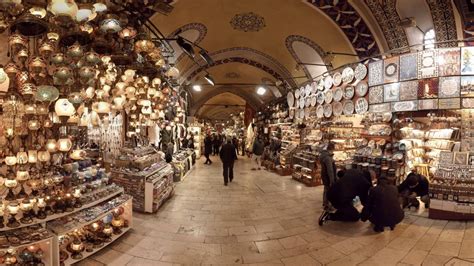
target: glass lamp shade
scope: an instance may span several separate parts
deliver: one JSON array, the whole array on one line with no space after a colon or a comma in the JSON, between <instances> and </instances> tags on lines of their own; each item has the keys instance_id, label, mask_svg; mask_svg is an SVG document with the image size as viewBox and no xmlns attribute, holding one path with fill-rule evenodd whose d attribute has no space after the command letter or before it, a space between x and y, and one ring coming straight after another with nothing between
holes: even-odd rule
<instances>
[{"instance_id":1,"label":"glass lamp shade","mask_svg":"<svg viewBox=\"0 0 474 266\"><path fill-rule=\"evenodd\" d=\"M33 120L29 120L28 123L28 129L32 131L35 131L40 129L41 125L39 121L35 119Z\"/></svg>"},{"instance_id":2,"label":"glass lamp shade","mask_svg":"<svg viewBox=\"0 0 474 266\"><path fill-rule=\"evenodd\" d=\"M105 114L111 113L110 112L110 103L102 101L94 103L93 102L92 108L96 113L100 115Z\"/></svg>"},{"instance_id":3,"label":"glass lamp shade","mask_svg":"<svg viewBox=\"0 0 474 266\"><path fill-rule=\"evenodd\" d=\"M127 96L128 97L130 98L132 96L136 93L136 88L132 86L130 86L126 88L125 91L125 92Z\"/></svg>"},{"instance_id":4,"label":"glass lamp shade","mask_svg":"<svg viewBox=\"0 0 474 266\"><path fill-rule=\"evenodd\" d=\"M74 93L70 93L68 98L69 102L76 106L81 104L83 101L83 99L81 93L77 92L72 92Z\"/></svg>"},{"instance_id":5,"label":"glass lamp shade","mask_svg":"<svg viewBox=\"0 0 474 266\"><path fill-rule=\"evenodd\" d=\"M70 116L67 121L67 124L74 125L75 125L79 124L80 120L80 119L79 115L75 114L75 115Z\"/></svg>"},{"instance_id":6,"label":"glass lamp shade","mask_svg":"<svg viewBox=\"0 0 474 266\"><path fill-rule=\"evenodd\" d=\"M155 48L155 44L152 41L148 40L140 40L135 43L135 51L138 53L146 53L150 52Z\"/></svg>"},{"instance_id":7,"label":"glass lamp shade","mask_svg":"<svg viewBox=\"0 0 474 266\"><path fill-rule=\"evenodd\" d=\"M79 76L84 79L90 79L94 77L96 73L96 72L92 67L84 66L79 71Z\"/></svg>"},{"instance_id":8,"label":"glass lamp shade","mask_svg":"<svg viewBox=\"0 0 474 266\"><path fill-rule=\"evenodd\" d=\"M54 42L58 41L60 36L59 35L58 33L54 31L51 31L47 33L47 38L49 41L53 41Z\"/></svg>"},{"instance_id":9,"label":"glass lamp shade","mask_svg":"<svg viewBox=\"0 0 474 266\"><path fill-rule=\"evenodd\" d=\"M64 16L74 18L76 17L78 11L78 7L74 0L51 0L47 8L48 10L56 16Z\"/></svg>"},{"instance_id":10,"label":"glass lamp shade","mask_svg":"<svg viewBox=\"0 0 474 266\"><path fill-rule=\"evenodd\" d=\"M43 197L39 197L41 198L38 198L37 206L40 208L42 208L46 207L46 203L44 198Z\"/></svg>"},{"instance_id":11,"label":"glass lamp shade","mask_svg":"<svg viewBox=\"0 0 474 266\"><path fill-rule=\"evenodd\" d=\"M40 46L38 50L39 50L40 55L45 58L49 58L49 57L52 53L54 50L54 49L53 45L49 42L43 42Z\"/></svg>"},{"instance_id":12,"label":"glass lamp shade","mask_svg":"<svg viewBox=\"0 0 474 266\"><path fill-rule=\"evenodd\" d=\"M69 100L64 98L61 98L57 100L55 104L55 112L58 116L63 117L69 117L75 114L75 109L73 105Z\"/></svg>"},{"instance_id":13,"label":"glass lamp shade","mask_svg":"<svg viewBox=\"0 0 474 266\"><path fill-rule=\"evenodd\" d=\"M64 152L68 152L72 147L72 141L68 138L60 138L57 143L59 151Z\"/></svg>"},{"instance_id":14,"label":"glass lamp shade","mask_svg":"<svg viewBox=\"0 0 474 266\"><path fill-rule=\"evenodd\" d=\"M149 106L143 106L141 109L141 113L145 115L150 115L152 112L153 111L151 107Z\"/></svg>"},{"instance_id":15,"label":"glass lamp shade","mask_svg":"<svg viewBox=\"0 0 474 266\"><path fill-rule=\"evenodd\" d=\"M56 65L60 65L64 63L66 58L65 57L63 53L54 53L56 54L52 55L50 60L52 64Z\"/></svg>"},{"instance_id":16,"label":"glass lamp shade","mask_svg":"<svg viewBox=\"0 0 474 266\"><path fill-rule=\"evenodd\" d=\"M83 48L82 47L79 43L76 43L72 45L67 49L67 55L74 58L78 58L83 56L84 52Z\"/></svg>"},{"instance_id":17,"label":"glass lamp shade","mask_svg":"<svg viewBox=\"0 0 474 266\"><path fill-rule=\"evenodd\" d=\"M4 68L5 73L11 78L15 77L19 70L18 66L14 63L13 62L9 62Z\"/></svg>"},{"instance_id":18,"label":"glass lamp shade","mask_svg":"<svg viewBox=\"0 0 474 266\"><path fill-rule=\"evenodd\" d=\"M30 14L39 18L43 18L45 17L47 13L45 9L44 8L35 6L36 7L33 7L28 10Z\"/></svg>"},{"instance_id":19,"label":"glass lamp shade","mask_svg":"<svg viewBox=\"0 0 474 266\"><path fill-rule=\"evenodd\" d=\"M49 152L50 151L38 151L38 160L41 162L49 162L51 158L51 156Z\"/></svg>"},{"instance_id":20,"label":"glass lamp shade","mask_svg":"<svg viewBox=\"0 0 474 266\"><path fill-rule=\"evenodd\" d=\"M32 202L28 199L24 199L21 203L20 208L23 211L28 211L32 209L33 207L33 206Z\"/></svg>"},{"instance_id":21,"label":"glass lamp shade","mask_svg":"<svg viewBox=\"0 0 474 266\"><path fill-rule=\"evenodd\" d=\"M33 164L37 162L38 160L38 151L36 150L28 150L28 162Z\"/></svg>"},{"instance_id":22,"label":"glass lamp shade","mask_svg":"<svg viewBox=\"0 0 474 266\"><path fill-rule=\"evenodd\" d=\"M80 160L84 159L85 154L86 155L84 150L78 149L74 150L73 150L70 155L70 158L74 160Z\"/></svg>"},{"instance_id":23,"label":"glass lamp shade","mask_svg":"<svg viewBox=\"0 0 474 266\"><path fill-rule=\"evenodd\" d=\"M138 105L143 106L147 106L147 107L151 106L151 101L146 99L140 99L137 103Z\"/></svg>"},{"instance_id":24,"label":"glass lamp shade","mask_svg":"<svg viewBox=\"0 0 474 266\"><path fill-rule=\"evenodd\" d=\"M0 69L0 84L2 84L7 81L8 77L4 69L3 68L2 66Z\"/></svg>"},{"instance_id":25,"label":"glass lamp shade","mask_svg":"<svg viewBox=\"0 0 474 266\"><path fill-rule=\"evenodd\" d=\"M7 207L8 212L13 215L16 215L17 214L19 210L19 206L17 202L9 202L8 206Z\"/></svg>"},{"instance_id":26,"label":"glass lamp shade","mask_svg":"<svg viewBox=\"0 0 474 266\"><path fill-rule=\"evenodd\" d=\"M165 74L168 76L173 78L177 78L178 77L180 72L179 71L176 67L171 67Z\"/></svg>"},{"instance_id":27,"label":"glass lamp shade","mask_svg":"<svg viewBox=\"0 0 474 266\"><path fill-rule=\"evenodd\" d=\"M30 115L35 115L36 113L36 105L34 104L25 104L25 114Z\"/></svg>"},{"instance_id":28,"label":"glass lamp shade","mask_svg":"<svg viewBox=\"0 0 474 266\"><path fill-rule=\"evenodd\" d=\"M128 40L135 38L137 34L137 30L135 28L131 27L127 27L123 29L119 32L119 37L123 39Z\"/></svg>"},{"instance_id":29,"label":"glass lamp shade","mask_svg":"<svg viewBox=\"0 0 474 266\"><path fill-rule=\"evenodd\" d=\"M92 65L97 65L101 60L99 54L95 52L88 52L85 54L85 58L86 62L87 62Z\"/></svg>"},{"instance_id":30,"label":"glass lamp shade","mask_svg":"<svg viewBox=\"0 0 474 266\"><path fill-rule=\"evenodd\" d=\"M46 70L46 64L44 60L41 57L37 56L33 58L30 61L28 66L30 71L36 73L41 73L41 72Z\"/></svg>"},{"instance_id":31,"label":"glass lamp shade","mask_svg":"<svg viewBox=\"0 0 474 266\"><path fill-rule=\"evenodd\" d=\"M16 174L16 179L19 181L25 181L29 179L30 177L29 172L25 170L18 170Z\"/></svg>"},{"instance_id":32,"label":"glass lamp shade","mask_svg":"<svg viewBox=\"0 0 474 266\"><path fill-rule=\"evenodd\" d=\"M93 5L89 4L80 4L78 8L78 11L76 15L76 20L77 22L81 22L90 21L96 18L97 14Z\"/></svg>"},{"instance_id":33,"label":"glass lamp shade","mask_svg":"<svg viewBox=\"0 0 474 266\"><path fill-rule=\"evenodd\" d=\"M27 152L23 151L19 151L17 154L17 164L24 164L28 163L28 156Z\"/></svg>"},{"instance_id":34,"label":"glass lamp shade","mask_svg":"<svg viewBox=\"0 0 474 266\"><path fill-rule=\"evenodd\" d=\"M48 139L46 145L45 145L48 152L53 153L55 153L57 151L58 147L57 143L55 139Z\"/></svg>"},{"instance_id":35,"label":"glass lamp shade","mask_svg":"<svg viewBox=\"0 0 474 266\"><path fill-rule=\"evenodd\" d=\"M17 160L16 156L6 156L5 159L5 164L9 166L13 166L16 165L17 161Z\"/></svg>"},{"instance_id":36,"label":"glass lamp shade","mask_svg":"<svg viewBox=\"0 0 474 266\"><path fill-rule=\"evenodd\" d=\"M111 16L101 21L100 25L100 29L104 32L109 33L116 33L122 30L122 28L120 22L116 17Z\"/></svg>"},{"instance_id":37,"label":"glass lamp shade","mask_svg":"<svg viewBox=\"0 0 474 266\"><path fill-rule=\"evenodd\" d=\"M37 115L47 115L49 110L48 111L48 107L47 106L43 104L44 105L38 105L36 111Z\"/></svg>"},{"instance_id":38,"label":"glass lamp shade","mask_svg":"<svg viewBox=\"0 0 474 266\"><path fill-rule=\"evenodd\" d=\"M122 96L118 96L113 99L113 101L115 109L120 110L122 110L126 100L125 96L121 95Z\"/></svg>"},{"instance_id":39,"label":"glass lamp shade","mask_svg":"<svg viewBox=\"0 0 474 266\"><path fill-rule=\"evenodd\" d=\"M46 128L50 128L53 126L53 122L52 121L48 116L43 123L43 127Z\"/></svg>"},{"instance_id":40,"label":"glass lamp shade","mask_svg":"<svg viewBox=\"0 0 474 266\"><path fill-rule=\"evenodd\" d=\"M107 5L103 3L97 2L99 3L96 3L93 5L96 12L103 12L107 11Z\"/></svg>"}]
</instances>

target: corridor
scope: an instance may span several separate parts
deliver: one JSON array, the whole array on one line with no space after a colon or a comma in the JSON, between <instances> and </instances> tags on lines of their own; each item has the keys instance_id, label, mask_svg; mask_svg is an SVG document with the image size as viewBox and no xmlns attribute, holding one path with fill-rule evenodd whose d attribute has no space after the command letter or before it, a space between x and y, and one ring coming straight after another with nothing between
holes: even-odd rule
<instances>
[{"instance_id":1,"label":"corridor","mask_svg":"<svg viewBox=\"0 0 474 266\"><path fill-rule=\"evenodd\" d=\"M177 184L175 196L154 215L135 214L132 231L96 255L83 261L80 265L213 265L240 264L267 265L389 265L463 265L474 264L474 223L438 221L425 218L415 214L407 214L405 220L393 231L375 234L368 223L342 223L330 222L320 228L317 223L321 208L321 187L309 188L287 177L283 177L264 170L251 171L252 164L249 159L241 157L236 161L234 181L225 187L223 183L220 163L217 157L211 157L214 163L209 166L203 164L203 158L197 162L195 168L183 182Z\"/></svg>"}]
</instances>

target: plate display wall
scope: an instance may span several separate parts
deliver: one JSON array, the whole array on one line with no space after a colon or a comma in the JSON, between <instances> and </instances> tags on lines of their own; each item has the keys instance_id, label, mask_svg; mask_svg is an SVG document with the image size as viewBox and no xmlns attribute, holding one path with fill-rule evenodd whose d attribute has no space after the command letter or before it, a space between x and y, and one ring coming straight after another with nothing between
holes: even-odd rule
<instances>
[{"instance_id":1,"label":"plate display wall","mask_svg":"<svg viewBox=\"0 0 474 266\"><path fill-rule=\"evenodd\" d=\"M397 82L399 79L399 57L390 57L392 58L385 59L384 62L384 82L387 83Z\"/></svg>"},{"instance_id":2,"label":"plate display wall","mask_svg":"<svg viewBox=\"0 0 474 266\"><path fill-rule=\"evenodd\" d=\"M400 99L401 101L412 100L416 100L418 97L418 81L416 80L412 81L410 81L400 82Z\"/></svg>"},{"instance_id":3,"label":"plate display wall","mask_svg":"<svg viewBox=\"0 0 474 266\"><path fill-rule=\"evenodd\" d=\"M429 50L427 50L419 52L418 53L418 79L422 79L426 78L437 77L438 75L438 65L437 50L433 49Z\"/></svg>"},{"instance_id":4,"label":"plate display wall","mask_svg":"<svg viewBox=\"0 0 474 266\"><path fill-rule=\"evenodd\" d=\"M369 63L369 74L368 72L369 78L369 82L368 80L369 86L374 86L379 85L383 83L383 61L381 60L375 62Z\"/></svg>"},{"instance_id":5,"label":"plate display wall","mask_svg":"<svg viewBox=\"0 0 474 266\"><path fill-rule=\"evenodd\" d=\"M391 83L393 84L388 84L384 85L384 102L392 102L399 101L400 89L400 84L398 83Z\"/></svg>"},{"instance_id":6,"label":"plate display wall","mask_svg":"<svg viewBox=\"0 0 474 266\"><path fill-rule=\"evenodd\" d=\"M416 79L418 74L417 67L417 55L418 54L414 53L413 54L409 54L403 55L400 56L400 71L399 69L400 81L402 81Z\"/></svg>"},{"instance_id":7,"label":"plate display wall","mask_svg":"<svg viewBox=\"0 0 474 266\"><path fill-rule=\"evenodd\" d=\"M473 75L474 73L474 47L462 47L461 50L461 75Z\"/></svg>"},{"instance_id":8,"label":"plate display wall","mask_svg":"<svg viewBox=\"0 0 474 266\"><path fill-rule=\"evenodd\" d=\"M454 77L440 77L439 80L439 92L438 94L439 98L448 98L459 97L460 95L460 79L459 75Z\"/></svg>"},{"instance_id":9,"label":"plate display wall","mask_svg":"<svg viewBox=\"0 0 474 266\"><path fill-rule=\"evenodd\" d=\"M369 87L369 104L372 104L383 103L384 97L384 90L383 86L377 86L373 87Z\"/></svg>"},{"instance_id":10,"label":"plate display wall","mask_svg":"<svg viewBox=\"0 0 474 266\"><path fill-rule=\"evenodd\" d=\"M438 67L439 71L438 72L439 76L449 76L460 75L461 62L460 59L461 55L460 52L460 48L446 48L444 49L438 49Z\"/></svg>"}]
</instances>

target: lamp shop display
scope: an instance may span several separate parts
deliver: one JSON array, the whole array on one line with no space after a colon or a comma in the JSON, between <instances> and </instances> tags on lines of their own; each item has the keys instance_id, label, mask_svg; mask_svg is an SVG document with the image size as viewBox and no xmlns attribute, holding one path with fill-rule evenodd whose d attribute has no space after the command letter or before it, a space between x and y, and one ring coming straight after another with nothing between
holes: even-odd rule
<instances>
[{"instance_id":1,"label":"lamp shop display","mask_svg":"<svg viewBox=\"0 0 474 266\"><path fill-rule=\"evenodd\" d=\"M132 225L132 200L119 185L113 183L107 170L119 156L126 139L142 138L146 126L157 123L164 128L184 121L183 101L169 84L180 72L168 64L162 53L163 46L146 31L140 18L130 13L136 3L124 1L119 4L109 1L50 0L46 1L4 0L0 2L0 32L7 38L8 60L0 63L0 162L0 192L0 263L34 265L69 265L94 253L127 231ZM156 191L163 190L164 185L160 183Z\"/></svg>"}]
</instances>

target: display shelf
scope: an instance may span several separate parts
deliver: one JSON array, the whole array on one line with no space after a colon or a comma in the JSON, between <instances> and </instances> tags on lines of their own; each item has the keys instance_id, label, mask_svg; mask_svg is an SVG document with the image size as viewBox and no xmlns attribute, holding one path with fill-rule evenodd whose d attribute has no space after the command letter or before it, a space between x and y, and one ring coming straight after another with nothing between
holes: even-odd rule
<instances>
[{"instance_id":1,"label":"display shelf","mask_svg":"<svg viewBox=\"0 0 474 266\"><path fill-rule=\"evenodd\" d=\"M120 204L109 210L102 213L93 219L88 221L85 221L81 223L74 225L73 227L61 229L55 229L54 227L48 226L48 229L59 236L61 236L73 231L76 229L81 228L89 224L93 223L102 219L113 212L113 210L121 206L125 206L133 204L132 203L132 198L130 197L125 201L124 201Z\"/></svg>"},{"instance_id":2,"label":"display shelf","mask_svg":"<svg viewBox=\"0 0 474 266\"><path fill-rule=\"evenodd\" d=\"M109 245L128 232L131 228L131 226L128 227L121 230L123 231L120 234L116 235L113 236L110 242L106 242L102 247L95 249L91 252L84 251L81 253L83 258L76 260L70 257L64 261L64 265L72 265L87 258L92 255L103 249Z\"/></svg>"},{"instance_id":3,"label":"display shelf","mask_svg":"<svg viewBox=\"0 0 474 266\"><path fill-rule=\"evenodd\" d=\"M16 246L12 245L6 248L0 248L0 253L2 252L6 252L11 249L19 249L27 247L32 245L44 243L42 242L53 242L55 236L53 235L52 235L48 237L47 238L36 241L34 241L27 243L21 244ZM45 243L49 245L51 243Z\"/></svg>"},{"instance_id":4,"label":"display shelf","mask_svg":"<svg viewBox=\"0 0 474 266\"><path fill-rule=\"evenodd\" d=\"M49 221L61 218L65 216L73 214L96 205L109 199L124 192L123 188L120 188L120 189L100 199L90 203L86 204L79 208L77 208L70 212L61 213L48 216L44 219L39 219L35 218L32 223L26 224L21 224L20 226L13 228L8 227L0 228L0 232L12 230L14 230L25 227L37 224L43 224Z\"/></svg>"}]
</instances>

